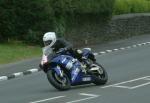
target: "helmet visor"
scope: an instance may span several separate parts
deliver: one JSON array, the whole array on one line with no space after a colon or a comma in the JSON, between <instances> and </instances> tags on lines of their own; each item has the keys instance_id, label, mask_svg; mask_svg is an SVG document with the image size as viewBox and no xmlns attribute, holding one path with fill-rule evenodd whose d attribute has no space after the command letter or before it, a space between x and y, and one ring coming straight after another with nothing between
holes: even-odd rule
<instances>
[{"instance_id":1,"label":"helmet visor","mask_svg":"<svg viewBox=\"0 0 150 103\"><path fill-rule=\"evenodd\" d=\"M52 40L47 40L49 41L44 41L44 45L47 46L51 44L52 42Z\"/></svg>"}]
</instances>

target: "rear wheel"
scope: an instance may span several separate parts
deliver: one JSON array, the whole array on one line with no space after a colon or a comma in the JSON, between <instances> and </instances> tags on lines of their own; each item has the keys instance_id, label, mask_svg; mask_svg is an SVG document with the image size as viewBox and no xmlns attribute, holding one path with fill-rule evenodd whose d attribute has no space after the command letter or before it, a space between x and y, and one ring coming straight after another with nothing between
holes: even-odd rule
<instances>
[{"instance_id":1,"label":"rear wheel","mask_svg":"<svg viewBox=\"0 0 150 103\"><path fill-rule=\"evenodd\" d=\"M67 75L64 73L63 72L63 77L58 76L54 70L49 70L47 73L47 77L49 82L57 89L63 91L63 90L67 90L71 88L71 84L69 79Z\"/></svg>"},{"instance_id":2,"label":"rear wheel","mask_svg":"<svg viewBox=\"0 0 150 103\"><path fill-rule=\"evenodd\" d=\"M99 70L95 73L94 74L95 80L92 82L97 85L102 85L106 84L106 83L108 80L108 75L105 69L104 68L104 67L97 63L93 63L98 67L99 67Z\"/></svg>"}]
</instances>

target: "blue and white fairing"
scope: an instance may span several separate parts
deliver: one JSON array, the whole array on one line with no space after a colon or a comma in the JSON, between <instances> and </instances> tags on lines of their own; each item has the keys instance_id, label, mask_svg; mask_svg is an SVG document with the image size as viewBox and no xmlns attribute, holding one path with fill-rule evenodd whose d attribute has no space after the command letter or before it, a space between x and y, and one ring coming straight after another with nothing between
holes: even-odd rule
<instances>
[{"instance_id":1,"label":"blue and white fairing","mask_svg":"<svg viewBox=\"0 0 150 103\"><path fill-rule=\"evenodd\" d=\"M70 71L71 80L72 84L74 83L81 82L80 75L82 73L81 68L81 64L78 60L73 58L73 57L66 55L61 55L57 56L50 61L55 64L57 63L57 65L60 65L52 69L56 69L54 70L57 71L58 75L61 75L59 71L60 70L60 66L62 67L65 68Z\"/></svg>"},{"instance_id":2,"label":"blue and white fairing","mask_svg":"<svg viewBox=\"0 0 150 103\"><path fill-rule=\"evenodd\" d=\"M56 71L57 75L61 76L62 78L63 76L63 69L67 69L68 72L69 70L68 74L69 72L71 83L72 85L79 84L84 82L91 81L92 79L92 77L84 74L81 69L81 64L78 60L74 58L70 55L64 55L60 53L55 55L52 55L55 53L53 53L51 48L47 47L43 49L43 55L44 59L46 60L42 60L45 62L50 62L51 66L50 65L49 69L52 69ZM87 56L88 56L89 50L85 49L87 50L82 50L84 51L84 55ZM46 58L47 56L47 59L45 59Z\"/></svg>"}]
</instances>

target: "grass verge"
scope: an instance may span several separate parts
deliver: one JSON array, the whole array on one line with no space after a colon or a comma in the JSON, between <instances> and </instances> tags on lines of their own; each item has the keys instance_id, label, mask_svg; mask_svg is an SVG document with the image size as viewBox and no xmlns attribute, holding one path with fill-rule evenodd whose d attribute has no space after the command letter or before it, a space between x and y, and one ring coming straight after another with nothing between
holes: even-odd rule
<instances>
[{"instance_id":1,"label":"grass verge","mask_svg":"<svg viewBox=\"0 0 150 103\"><path fill-rule=\"evenodd\" d=\"M0 44L0 64L4 64L18 61L31 58L39 56L41 56L42 50L41 52L41 47L35 46L30 46L20 43L22 44L18 43L20 44L16 43L9 43L5 44Z\"/></svg>"}]
</instances>

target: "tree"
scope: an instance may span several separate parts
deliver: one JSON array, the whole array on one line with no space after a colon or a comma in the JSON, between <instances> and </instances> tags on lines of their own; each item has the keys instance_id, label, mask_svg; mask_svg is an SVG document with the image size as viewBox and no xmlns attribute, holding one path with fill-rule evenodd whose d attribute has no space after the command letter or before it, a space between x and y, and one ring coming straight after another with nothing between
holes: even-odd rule
<instances>
[{"instance_id":1,"label":"tree","mask_svg":"<svg viewBox=\"0 0 150 103\"><path fill-rule=\"evenodd\" d=\"M1 0L0 3L0 11L1 9L0 18L0 36L2 40L5 40L9 38L13 38L30 41L38 41L42 38L40 38L41 33L45 32L49 30L53 29L53 13L49 3L49 0ZM40 35L37 35L38 34ZM37 40L34 40L35 39Z\"/></svg>"}]
</instances>

